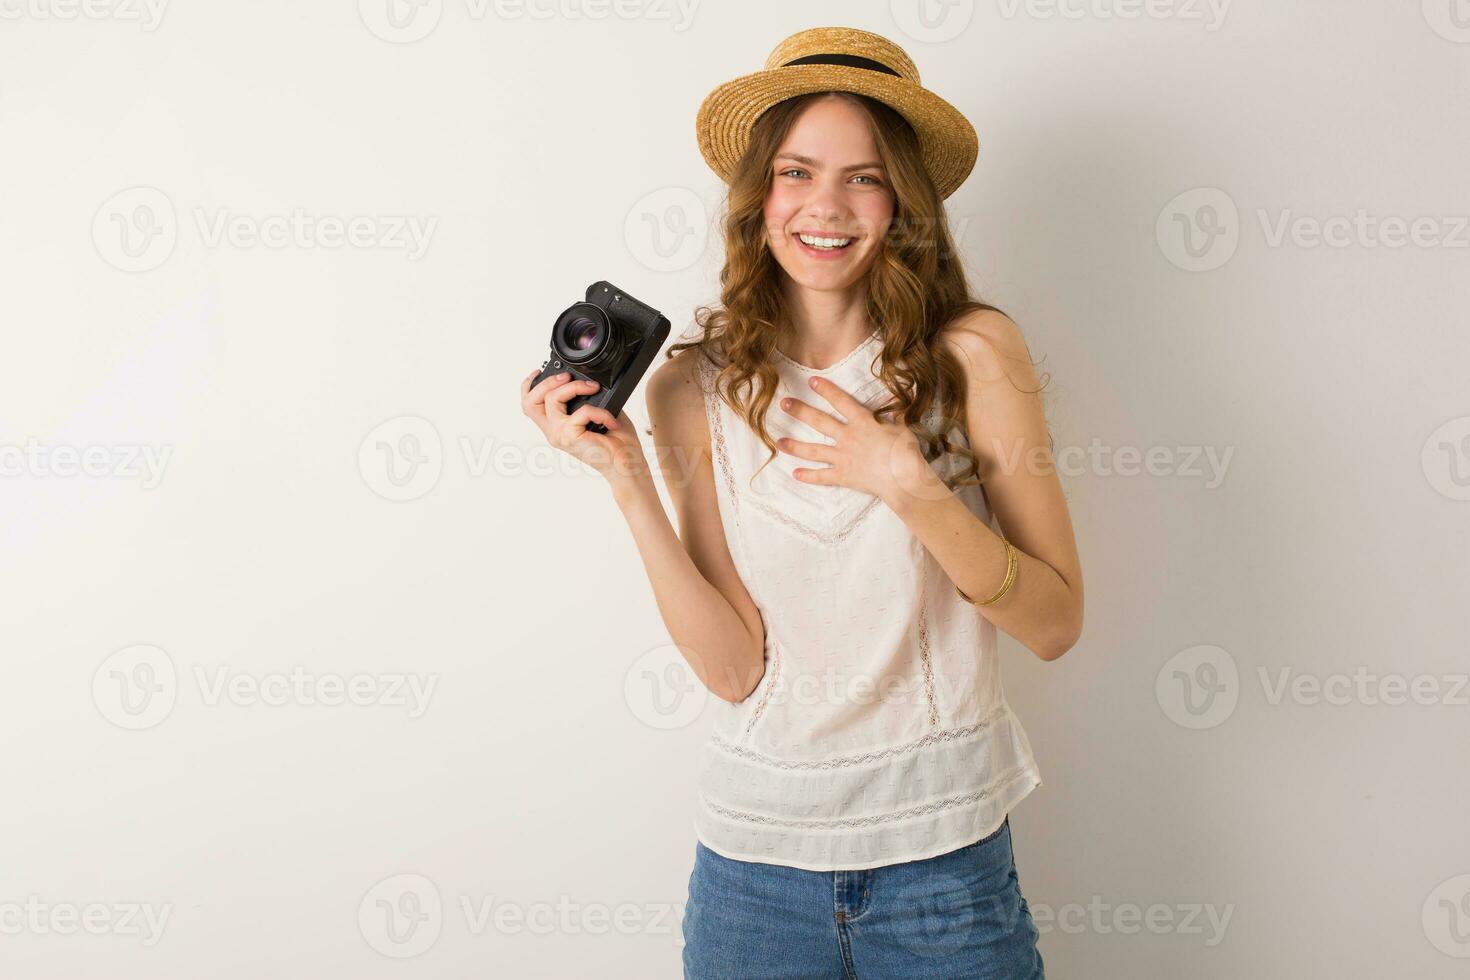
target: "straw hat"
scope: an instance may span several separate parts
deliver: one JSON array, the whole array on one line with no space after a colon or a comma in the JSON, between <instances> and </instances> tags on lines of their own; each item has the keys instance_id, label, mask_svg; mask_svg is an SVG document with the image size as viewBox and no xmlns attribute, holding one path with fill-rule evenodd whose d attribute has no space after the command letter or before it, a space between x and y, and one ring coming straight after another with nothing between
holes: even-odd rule
<instances>
[{"instance_id":1,"label":"straw hat","mask_svg":"<svg viewBox=\"0 0 1470 980\"><path fill-rule=\"evenodd\" d=\"M974 128L960 111L921 85L917 68L902 48L881 35L846 27L820 27L801 31L783 40L767 58L764 70L735 78L715 88L702 103L695 118L699 148L709 166L727 183L747 146L752 125L765 110L786 99L811 92L835 90L862 94L883 102L902 114L916 130L927 170L943 198L947 198L970 174L978 154L978 140Z\"/></svg>"}]
</instances>

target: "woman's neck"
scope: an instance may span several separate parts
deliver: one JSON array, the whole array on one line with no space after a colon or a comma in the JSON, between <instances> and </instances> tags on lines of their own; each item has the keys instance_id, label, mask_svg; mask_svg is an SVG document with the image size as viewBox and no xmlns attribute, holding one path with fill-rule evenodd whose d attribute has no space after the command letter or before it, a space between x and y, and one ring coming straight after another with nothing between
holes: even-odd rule
<instances>
[{"instance_id":1,"label":"woman's neck","mask_svg":"<svg viewBox=\"0 0 1470 980\"><path fill-rule=\"evenodd\" d=\"M867 314L866 293L860 289L845 291L821 291L795 286L787 291L787 305L790 321L787 332L777 341L777 348L789 358L804 366L822 370L840 361L870 336L874 328Z\"/></svg>"}]
</instances>

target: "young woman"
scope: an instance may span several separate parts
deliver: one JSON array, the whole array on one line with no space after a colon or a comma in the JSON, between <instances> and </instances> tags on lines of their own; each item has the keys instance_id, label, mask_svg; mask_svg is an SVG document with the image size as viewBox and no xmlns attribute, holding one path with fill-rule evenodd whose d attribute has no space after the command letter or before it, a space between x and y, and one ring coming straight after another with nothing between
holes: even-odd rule
<instances>
[{"instance_id":1,"label":"young woman","mask_svg":"<svg viewBox=\"0 0 1470 980\"><path fill-rule=\"evenodd\" d=\"M522 389L523 406L551 441L604 473L635 537L667 629L699 678L719 699L699 772L695 856L684 923L685 977L1042 978L1036 931L1018 884L1007 813L1042 781L1025 734L1003 697L995 634L1000 628L1048 662L1076 644L1083 620L1082 580L1070 519L1056 474L1033 361L1016 325L995 307L972 301L941 203L971 172L979 144L963 115L921 85L912 60L887 38L846 28L817 28L783 40L761 71L719 86L703 103L696 123L704 157L729 186L721 306L698 310L699 337L673 345L645 389L652 434L680 528L673 532L632 421L586 405L568 415L565 402L590 388L555 377Z\"/></svg>"}]
</instances>

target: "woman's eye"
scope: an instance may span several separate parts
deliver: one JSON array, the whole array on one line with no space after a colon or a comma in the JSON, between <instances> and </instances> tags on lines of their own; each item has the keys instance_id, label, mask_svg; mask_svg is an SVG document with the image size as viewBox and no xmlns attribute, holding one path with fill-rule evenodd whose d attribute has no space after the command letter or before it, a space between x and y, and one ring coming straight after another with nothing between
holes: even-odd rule
<instances>
[{"instance_id":1,"label":"woman's eye","mask_svg":"<svg viewBox=\"0 0 1470 980\"><path fill-rule=\"evenodd\" d=\"M857 175L856 179L860 179L868 182L874 186L881 186L881 181L870 175ZM779 172L777 176L786 176L794 174L805 174L805 171L800 168L789 168Z\"/></svg>"}]
</instances>

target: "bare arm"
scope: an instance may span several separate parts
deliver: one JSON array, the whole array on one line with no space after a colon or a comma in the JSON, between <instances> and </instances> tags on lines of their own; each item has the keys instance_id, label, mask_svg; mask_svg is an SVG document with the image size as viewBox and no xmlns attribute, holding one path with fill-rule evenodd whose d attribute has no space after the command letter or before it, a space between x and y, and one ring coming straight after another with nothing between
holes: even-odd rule
<instances>
[{"instance_id":1,"label":"bare arm","mask_svg":"<svg viewBox=\"0 0 1470 980\"><path fill-rule=\"evenodd\" d=\"M996 603L976 607L987 619L1048 662L1062 656L1080 637L1083 619L1083 590L1080 563L1066 503L1054 466L1040 396L1034 393L1040 386L1021 332L1009 318L993 310L969 315L947 331L945 339L966 372L968 384L965 413L970 442L978 458L987 501L1018 554L1018 576L1011 590ZM993 595L1004 581L1007 565L1005 542L953 495L931 491L943 484L936 473L927 492L903 496L890 503L963 592L976 599Z\"/></svg>"},{"instance_id":2,"label":"bare arm","mask_svg":"<svg viewBox=\"0 0 1470 980\"><path fill-rule=\"evenodd\" d=\"M687 350L662 363L650 376L645 400L656 448L655 457L677 514L681 535L675 533L647 467L635 467L608 477L616 500L632 531L668 633L707 688L726 701L740 702L754 690L764 674L764 624L731 559L718 508L703 397L692 372L697 351Z\"/></svg>"}]
</instances>

